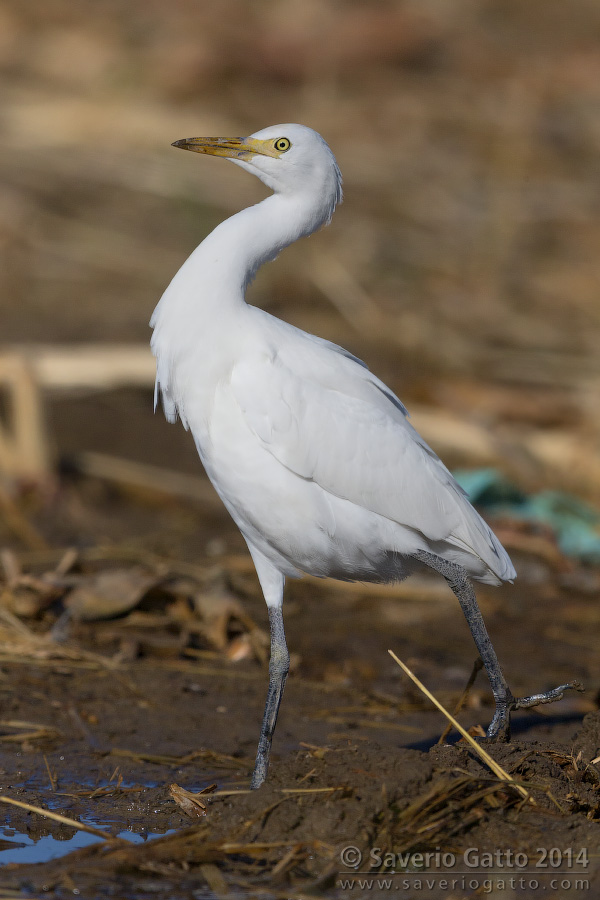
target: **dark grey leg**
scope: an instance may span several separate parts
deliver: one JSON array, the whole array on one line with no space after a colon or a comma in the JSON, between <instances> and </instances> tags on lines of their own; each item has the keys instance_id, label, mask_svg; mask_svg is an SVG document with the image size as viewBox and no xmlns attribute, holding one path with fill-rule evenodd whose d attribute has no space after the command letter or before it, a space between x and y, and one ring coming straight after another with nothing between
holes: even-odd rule
<instances>
[{"instance_id":1,"label":"dark grey leg","mask_svg":"<svg viewBox=\"0 0 600 900\"><path fill-rule=\"evenodd\" d=\"M271 638L271 653L269 669L269 685L256 760L251 783L251 789L259 788L265 780L267 774L272 740L277 720L278 713L289 669L289 655L285 638L282 607L278 605L269 607L269 614Z\"/></svg>"},{"instance_id":2,"label":"dark grey leg","mask_svg":"<svg viewBox=\"0 0 600 900\"><path fill-rule=\"evenodd\" d=\"M494 716L487 730L487 737L507 740L510 736L510 716L512 709L527 708L561 699L565 690L570 689L583 690L582 686L575 681L560 686L551 690L524 698L514 698L505 679L479 609L473 588L464 569L460 566L427 551L418 551L414 557L443 576L458 600L489 678L496 705Z\"/></svg>"}]
</instances>

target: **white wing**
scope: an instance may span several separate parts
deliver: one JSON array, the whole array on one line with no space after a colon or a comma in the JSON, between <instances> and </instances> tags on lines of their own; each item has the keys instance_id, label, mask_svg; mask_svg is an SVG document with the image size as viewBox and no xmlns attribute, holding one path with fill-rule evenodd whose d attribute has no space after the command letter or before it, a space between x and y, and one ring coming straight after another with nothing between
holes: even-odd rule
<instances>
[{"instance_id":1,"label":"white wing","mask_svg":"<svg viewBox=\"0 0 600 900\"><path fill-rule=\"evenodd\" d=\"M246 357L235 365L231 377L233 392L250 429L277 461L301 477L314 481L326 491L405 526L418 530L430 541L448 540L475 553L501 578L515 577L508 556L485 522L476 513L452 475L406 419L406 411L400 401L362 363L335 346L303 334L304 341L285 342L268 355Z\"/></svg>"}]
</instances>

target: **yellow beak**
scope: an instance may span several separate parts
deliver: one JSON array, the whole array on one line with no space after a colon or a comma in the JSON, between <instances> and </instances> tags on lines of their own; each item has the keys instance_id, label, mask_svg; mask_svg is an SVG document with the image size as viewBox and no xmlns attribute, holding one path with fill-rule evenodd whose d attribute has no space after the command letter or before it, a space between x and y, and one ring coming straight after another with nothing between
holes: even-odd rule
<instances>
[{"instance_id":1,"label":"yellow beak","mask_svg":"<svg viewBox=\"0 0 600 900\"><path fill-rule=\"evenodd\" d=\"M261 140L245 137L238 138L204 137L195 137L175 141L172 146L183 149L205 154L222 157L244 159L258 154L273 157L280 157L280 152L275 149L273 140Z\"/></svg>"}]
</instances>

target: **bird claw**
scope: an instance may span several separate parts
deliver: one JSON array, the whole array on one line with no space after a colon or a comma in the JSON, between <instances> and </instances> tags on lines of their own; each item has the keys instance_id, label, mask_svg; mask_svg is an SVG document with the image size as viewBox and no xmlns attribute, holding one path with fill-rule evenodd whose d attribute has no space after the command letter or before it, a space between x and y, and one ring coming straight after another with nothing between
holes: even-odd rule
<instances>
[{"instance_id":1,"label":"bird claw","mask_svg":"<svg viewBox=\"0 0 600 900\"><path fill-rule=\"evenodd\" d=\"M554 702L562 699L565 691L571 689L578 691L583 691L585 687L579 682L575 680L551 690L522 698L515 698L510 692L503 698L496 700L496 710L493 718L487 730L486 736L488 740L507 742L510 738L510 715L513 710L530 708L540 705Z\"/></svg>"}]
</instances>

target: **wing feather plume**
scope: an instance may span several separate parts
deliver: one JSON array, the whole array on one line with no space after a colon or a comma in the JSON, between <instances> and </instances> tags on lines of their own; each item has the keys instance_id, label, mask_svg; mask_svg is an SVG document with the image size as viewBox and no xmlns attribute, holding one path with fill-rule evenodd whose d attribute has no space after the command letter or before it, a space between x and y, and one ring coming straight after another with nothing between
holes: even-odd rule
<instances>
[{"instance_id":1,"label":"wing feather plume","mask_svg":"<svg viewBox=\"0 0 600 900\"><path fill-rule=\"evenodd\" d=\"M324 491L365 508L403 526L418 530L431 542L445 541L473 552L500 578L514 578L514 571L505 550L472 506L446 467L407 420L405 406L358 360L324 341L311 342L312 352L302 346L302 372L298 372L294 361L299 357L281 345L269 355L246 357L235 365L231 379L232 389L249 428L279 462L300 477L316 482Z\"/></svg>"}]
</instances>

